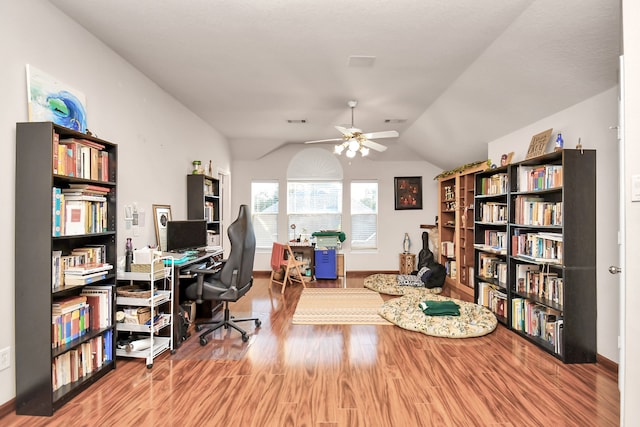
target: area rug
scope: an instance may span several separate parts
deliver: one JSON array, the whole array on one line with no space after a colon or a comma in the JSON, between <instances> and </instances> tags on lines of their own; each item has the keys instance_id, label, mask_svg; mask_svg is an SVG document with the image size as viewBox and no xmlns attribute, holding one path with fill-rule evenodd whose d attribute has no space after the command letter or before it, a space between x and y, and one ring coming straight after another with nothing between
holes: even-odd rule
<instances>
[{"instance_id":1,"label":"area rug","mask_svg":"<svg viewBox=\"0 0 640 427\"><path fill-rule=\"evenodd\" d=\"M384 301L378 293L364 288L305 288L302 292L292 319L293 324L358 324L393 325L378 314L380 308Z\"/></svg>"}]
</instances>

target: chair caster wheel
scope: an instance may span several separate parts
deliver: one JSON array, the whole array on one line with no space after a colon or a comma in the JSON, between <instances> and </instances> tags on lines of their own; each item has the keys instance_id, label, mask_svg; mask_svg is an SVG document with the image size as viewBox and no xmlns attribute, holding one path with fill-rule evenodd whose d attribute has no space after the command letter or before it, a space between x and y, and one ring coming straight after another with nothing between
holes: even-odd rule
<instances>
[{"instance_id":1,"label":"chair caster wheel","mask_svg":"<svg viewBox=\"0 0 640 427\"><path fill-rule=\"evenodd\" d=\"M204 337L200 337L200 340L199 341L201 346L205 346L208 342L208 340Z\"/></svg>"},{"instance_id":2,"label":"chair caster wheel","mask_svg":"<svg viewBox=\"0 0 640 427\"><path fill-rule=\"evenodd\" d=\"M202 326L198 324L196 325L195 326L195 330L199 332L200 331L202 330Z\"/></svg>"},{"instance_id":3,"label":"chair caster wheel","mask_svg":"<svg viewBox=\"0 0 640 427\"><path fill-rule=\"evenodd\" d=\"M255 325L256 327L260 327L262 323L261 320L257 319L255 321Z\"/></svg>"},{"instance_id":4,"label":"chair caster wheel","mask_svg":"<svg viewBox=\"0 0 640 427\"><path fill-rule=\"evenodd\" d=\"M147 369L151 369L153 366L153 364L148 364L146 365Z\"/></svg>"},{"instance_id":5,"label":"chair caster wheel","mask_svg":"<svg viewBox=\"0 0 640 427\"><path fill-rule=\"evenodd\" d=\"M247 342L249 339L248 335L246 334L242 334L242 340L243 342Z\"/></svg>"}]
</instances>

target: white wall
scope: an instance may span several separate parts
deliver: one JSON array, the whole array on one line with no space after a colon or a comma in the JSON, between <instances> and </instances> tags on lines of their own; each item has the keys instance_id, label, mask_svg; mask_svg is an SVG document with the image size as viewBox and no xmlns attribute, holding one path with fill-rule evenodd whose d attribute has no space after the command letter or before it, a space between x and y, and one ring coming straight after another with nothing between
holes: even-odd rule
<instances>
[{"instance_id":1,"label":"white wall","mask_svg":"<svg viewBox=\"0 0 640 427\"><path fill-rule=\"evenodd\" d=\"M344 155L339 157L343 170L343 230L347 237L343 245L343 252L347 271L370 270L386 271L391 270L397 271L399 267L399 254L402 250L403 233L408 232L412 243L411 252L417 254L422 247L422 231L419 224L434 224L437 213L437 183L434 179L442 170L426 162L421 161L409 162L377 162L358 157L350 161ZM292 158L301 150L305 150L309 147L301 144L285 146L257 161L233 161L232 166L233 177L232 192L232 212L237 212L239 204L251 204L251 182L261 180L277 180L280 185L280 202L278 241L283 242L288 240L286 212L286 198L287 166ZM352 251L348 243L350 236L350 222L348 218L350 198L349 187L351 180L376 179L379 184L379 227L378 251ZM394 176L423 176L423 210L394 210ZM258 251L255 262L255 269L259 271L270 271L270 249Z\"/></svg>"},{"instance_id":2,"label":"white wall","mask_svg":"<svg viewBox=\"0 0 640 427\"><path fill-rule=\"evenodd\" d=\"M637 362L640 358L640 327L637 311L640 306L640 259L640 202L631 202L631 177L640 175L640 122L638 118L640 114L640 74L640 29L637 25L637 18L640 14L640 3L635 0L623 0L623 14L624 70L624 138L625 142L624 177L625 190L623 197L626 233L625 232L624 275L627 282L623 284L625 297L623 317L626 339L623 345L624 372L621 405L621 426L636 426L640 417L640 366Z\"/></svg>"},{"instance_id":3,"label":"white wall","mask_svg":"<svg viewBox=\"0 0 640 427\"><path fill-rule=\"evenodd\" d=\"M618 120L618 88L616 87L510 134L489 143L489 158L498 163L502 153L515 152L513 163L524 159L532 136L549 128L554 128L554 135L547 148L547 152L552 151L556 133L562 132L565 148L575 148L579 137L584 149L596 149L597 182L596 186L597 254L597 353L615 362L619 361L618 345L619 323L618 315L619 307L618 291L619 287L617 277L610 274L607 269L611 265L618 265L619 256L617 242L618 220L618 151L617 132L609 128L617 126Z\"/></svg>"},{"instance_id":4,"label":"white wall","mask_svg":"<svg viewBox=\"0 0 640 427\"><path fill-rule=\"evenodd\" d=\"M118 253L123 254L125 237L133 237L135 247L156 243L151 211L151 204L171 204L174 219L186 218L186 174L191 172L191 162L196 155L206 165L211 158L215 169L230 170L230 156L227 142L222 136L74 22L44 0L22 0L0 2L0 55L2 59L0 91L3 95L3 107L0 114L0 171L3 202L0 206L0 221L5 227L0 244L0 254L4 268L0 269L0 349L11 347L12 368L0 372L0 405L15 397L14 324L14 253L15 123L28 121L27 113L25 64L30 64L84 93L87 100L88 127L101 138L119 144L118 175ZM137 236L125 228L123 205L135 203L146 212L146 223Z\"/></svg>"}]
</instances>

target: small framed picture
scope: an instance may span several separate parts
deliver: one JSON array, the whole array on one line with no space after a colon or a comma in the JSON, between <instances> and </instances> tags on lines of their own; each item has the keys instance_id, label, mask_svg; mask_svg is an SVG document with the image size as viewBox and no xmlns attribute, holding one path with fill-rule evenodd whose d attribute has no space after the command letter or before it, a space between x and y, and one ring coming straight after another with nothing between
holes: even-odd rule
<instances>
[{"instance_id":1,"label":"small framed picture","mask_svg":"<svg viewBox=\"0 0 640 427\"><path fill-rule=\"evenodd\" d=\"M394 190L395 210L418 209L422 209L422 177L416 176L418 177L394 177Z\"/></svg>"},{"instance_id":2,"label":"small framed picture","mask_svg":"<svg viewBox=\"0 0 640 427\"><path fill-rule=\"evenodd\" d=\"M152 206L154 214L154 221L157 245L158 245L158 250L162 251L166 251L166 239L167 235L166 232L166 228L167 222L172 220L171 211L171 205L160 205L154 204Z\"/></svg>"}]
</instances>

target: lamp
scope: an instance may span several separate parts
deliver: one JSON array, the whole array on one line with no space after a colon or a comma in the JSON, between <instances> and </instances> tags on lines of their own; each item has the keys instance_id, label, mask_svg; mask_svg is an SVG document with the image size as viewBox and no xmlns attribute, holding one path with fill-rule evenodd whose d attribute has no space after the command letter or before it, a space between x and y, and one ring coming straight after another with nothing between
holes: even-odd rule
<instances>
[{"instance_id":1,"label":"lamp","mask_svg":"<svg viewBox=\"0 0 640 427\"><path fill-rule=\"evenodd\" d=\"M354 158L358 151L363 156L368 156L370 149L364 146L360 138L351 138L338 145L334 145L334 153L338 155L342 154L346 148L346 156L350 158Z\"/></svg>"}]
</instances>

